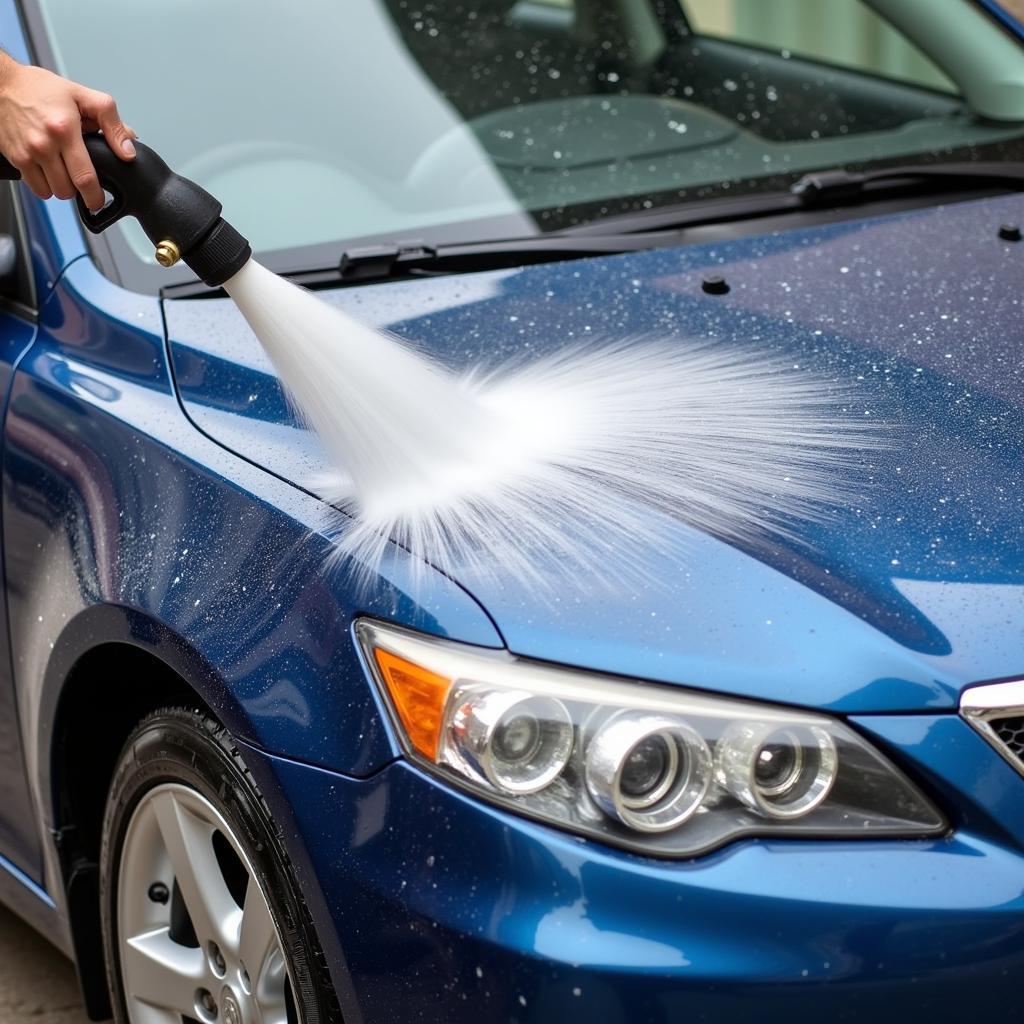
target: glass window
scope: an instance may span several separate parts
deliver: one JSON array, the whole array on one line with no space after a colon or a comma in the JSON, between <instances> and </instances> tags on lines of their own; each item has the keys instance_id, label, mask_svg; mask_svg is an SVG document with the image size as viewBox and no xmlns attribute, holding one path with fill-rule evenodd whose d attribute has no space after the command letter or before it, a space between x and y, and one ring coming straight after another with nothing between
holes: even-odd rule
<instances>
[{"instance_id":1,"label":"glass window","mask_svg":"<svg viewBox=\"0 0 1024 1024\"><path fill-rule=\"evenodd\" d=\"M5 270L13 254L13 264L9 272L0 277L0 301L12 302L29 309L33 306L33 301L30 259L23 243L24 239L18 214L18 199L17 190L20 186L10 182L0 182L0 262Z\"/></svg>"},{"instance_id":2,"label":"glass window","mask_svg":"<svg viewBox=\"0 0 1024 1024\"><path fill-rule=\"evenodd\" d=\"M962 22L980 19L973 2L943 2L919 28L910 18L898 33L859 0L311 0L283 5L277 0L177 0L159 3L130 0L38 0L37 31L44 30L58 71L116 95L126 120L179 172L197 181L223 202L226 215L262 253L293 252L275 265L327 266L348 246L414 240L436 243L528 236L643 208L739 192L783 190L805 171L894 161L1022 159L1024 120L979 118L950 86L913 43L940 28L957 42L955 75L974 46L973 74L1013 98L1016 79L1024 80L1024 53L984 17L974 34L961 31ZM139 259L152 261L152 248L132 220L120 229ZM990 30L1005 44L1000 61L989 57ZM110 25L118 25L118 46L110 46Z\"/></svg>"},{"instance_id":3,"label":"glass window","mask_svg":"<svg viewBox=\"0 0 1024 1024\"><path fill-rule=\"evenodd\" d=\"M861 0L692 0L683 0L683 7L692 27L699 33L779 51L786 51L836 65L956 93L954 83L915 46Z\"/></svg>"}]
</instances>

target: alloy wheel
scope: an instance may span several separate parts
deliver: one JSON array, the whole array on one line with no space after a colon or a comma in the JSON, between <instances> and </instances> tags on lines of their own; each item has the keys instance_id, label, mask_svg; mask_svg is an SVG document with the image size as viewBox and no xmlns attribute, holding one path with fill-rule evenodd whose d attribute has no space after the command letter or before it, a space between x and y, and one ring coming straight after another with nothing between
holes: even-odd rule
<instances>
[{"instance_id":1,"label":"alloy wheel","mask_svg":"<svg viewBox=\"0 0 1024 1024\"><path fill-rule=\"evenodd\" d=\"M176 782L148 789L134 809L124 836L117 883L117 917L120 963L129 1017L133 1024L299 1024L279 934L266 897L237 838L219 811L195 790Z\"/></svg>"}]
</instances>

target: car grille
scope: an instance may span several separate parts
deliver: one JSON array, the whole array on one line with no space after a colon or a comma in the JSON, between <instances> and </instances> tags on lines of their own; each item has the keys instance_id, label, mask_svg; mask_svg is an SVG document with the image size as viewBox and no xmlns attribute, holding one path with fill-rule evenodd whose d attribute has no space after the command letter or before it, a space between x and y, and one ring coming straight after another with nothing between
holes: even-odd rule
<instances>
[{"instance_id":1,"label":"car grille","mask_svg":"<svg viewBox=\"0 0 1024 1024\"><path fill-rule=\"evenodd\" d=\"M968 723L982 735L1020 774L1024 775L1024 678L1010 681L986 684L968 688L960 696L960 713Z\"/></svg>"},{"instance_id":2,"label":"car grille","mask_svg":"<svg viewBox=\"0 0 1024 1024\"><path fill-rule=\"evenodd\" d=\"M1024 764L1024 715L1015 717L998 718L990 720L990 724L994 733L1012 755Z\"/></svg>"}]
</instances>

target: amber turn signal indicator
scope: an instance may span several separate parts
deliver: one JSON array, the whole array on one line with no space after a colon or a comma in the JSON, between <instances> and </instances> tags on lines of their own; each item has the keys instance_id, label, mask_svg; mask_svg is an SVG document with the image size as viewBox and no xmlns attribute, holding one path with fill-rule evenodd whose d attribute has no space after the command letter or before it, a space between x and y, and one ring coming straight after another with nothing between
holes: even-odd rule
<instances>
[{"instance_id":1,"label":"amber turn signal indicator","mask_svg":"<svg viewBox=\"0 0 1024 1024\"><path fill-rule=\"evenodd\" d=\"M417 752L434 762L437 758L443 711L451 685L451 680L378 647L373 652L383 681L409 741Z\"/></svg>"}]
</instances>

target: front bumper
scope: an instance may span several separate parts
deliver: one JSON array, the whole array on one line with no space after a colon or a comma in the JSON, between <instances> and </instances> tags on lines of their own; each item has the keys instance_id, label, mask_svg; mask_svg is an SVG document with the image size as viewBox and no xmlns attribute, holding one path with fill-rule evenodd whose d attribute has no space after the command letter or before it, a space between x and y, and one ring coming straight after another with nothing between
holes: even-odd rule
<instances>
[{"instance_id":1,"label":"front bumper","mask_svg":"<svg viewBox=\"0 0 1024 1024\"><path fill-rule=\"evenodd\" d=\"M573 1019L607 1022L791 1022L796 1014L828 1020L886 1024L927 1014L930 1022L982 1017L1014 1020L1024 968L1024 856L1019 835L1000 826L999 816L1011 813L1024 829L1024 784L982 740L954 716L909 716L861 720L895 754L912 752L918 770L956 811L956 831L948 838L909 842L746 841L689 863L656 861L606 848L508 814L459 793L402 761L361 782L254 752L246 756L275 781L302 843L300 875L329 952L337 949L335 975L348 1019L377 1022L560 1022Z\"/></svg>"}]
</instances>

